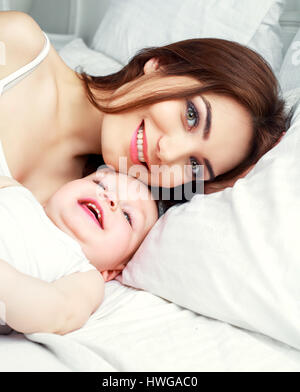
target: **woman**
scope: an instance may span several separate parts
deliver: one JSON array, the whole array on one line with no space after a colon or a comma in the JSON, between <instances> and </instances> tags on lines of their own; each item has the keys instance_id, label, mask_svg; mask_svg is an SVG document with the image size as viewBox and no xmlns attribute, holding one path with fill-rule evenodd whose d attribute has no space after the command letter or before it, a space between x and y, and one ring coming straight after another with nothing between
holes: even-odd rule
<instances>
[{"instance_id":1,"label":"woman","mask_svg":"<svg viewBox=\"0 0 300 392\"><path fill-rule=\"evenodd\" d=\"M94 157L102 155L106 164L111 165L117 170L126 172L156 186L175 187L199 178L200 165L204 165L204 180L213 183L230 184L241 175L275 144L286 129L287 118L284 112L284 102L279 98L277 81L271 70L262 58L252 51L238 44L227 41L212 39L198 39L176 43L165 47L143 50L121 72L105 77L91 77L83 73L79 74L67 67L52 47L40 64L24 78L2 93L0 109L0 136L7 164L13 177L31 190L41 203L45 203L54 192L66 182L82 177L84 170ZM20 12L0 12L0 39L6 46L6 65L0 67L0 80L6 77L37 57L45 45L45 36L31 17Z\"/></svg>"}]
</instances>

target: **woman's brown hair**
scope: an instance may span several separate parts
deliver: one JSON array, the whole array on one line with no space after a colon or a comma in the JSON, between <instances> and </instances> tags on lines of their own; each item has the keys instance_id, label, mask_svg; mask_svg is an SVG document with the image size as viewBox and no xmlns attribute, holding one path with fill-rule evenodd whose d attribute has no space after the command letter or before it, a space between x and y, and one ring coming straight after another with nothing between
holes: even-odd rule
<instances>
[{"instance_id":1,"label":"woman's brown hair","mask_svg":"<svg viewBox=\"0 0 300 392\"><path fill-rule=\"evenodd\" d=\"M209 92L233 98L245 107L251 116L253 127L253 137L251 149L247 157L234 169L217 177L211 185L215 185L217 190L224 187L259 160L262 155L272 148L289 125L290 114L285 112L285 103L281 96L278 82L271 68L265 60L254 51L240 44L231 41L207 38L185 40L161 47L147 48L142 50L122 69L118 72L107 76L90 76L83 72L78 75L83 81L89 100L100 110L107 113L118 113L138 108L167 100L191 97ZM188 76L199 82L196 87L176 87L169 89L143 93L130 99L130 93L141 89L146 80L164 77L165 76ZM98 90L114 92L123 86L118 95L114 95L114 100L125 96L129 97L126 102L119 105L113 105L107 100L101 102L95 98L92 90ZM152 58L156 58L160 66L159 71L146 76L144 74L144 65ZM134 81L126 89L126 83Z\"/></svg>"}]
</instances>

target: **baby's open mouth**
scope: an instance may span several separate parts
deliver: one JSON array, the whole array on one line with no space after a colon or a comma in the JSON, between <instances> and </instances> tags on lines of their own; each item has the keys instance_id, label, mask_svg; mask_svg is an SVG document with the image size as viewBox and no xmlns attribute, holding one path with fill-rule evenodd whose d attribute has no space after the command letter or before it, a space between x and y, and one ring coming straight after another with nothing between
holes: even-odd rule
<instances>
[{"instance_id":1,"label":"baby's open mouth","mask_svg":"<svg viewBox=\"0 0 300 392\"><path fill-rule=\"evenodd\" d=\"M84 200L83 201L79 201L79 203L84 210L89 214L91 218L93 218L102 229L104 228L103 225L103 216L102 211L98 203L92 201Z\"/></svg>"}]
</instances>

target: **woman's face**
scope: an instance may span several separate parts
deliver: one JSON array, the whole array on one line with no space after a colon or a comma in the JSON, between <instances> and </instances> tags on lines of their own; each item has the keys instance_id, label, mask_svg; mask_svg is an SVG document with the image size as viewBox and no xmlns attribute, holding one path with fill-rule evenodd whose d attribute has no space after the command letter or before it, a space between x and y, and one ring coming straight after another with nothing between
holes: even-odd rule
<instances>
[{"instance_id":1,"label":"woman's face","mask_svg":"<svg viewBox=\"0 0 300 392\"><path fill-rule=\"evenodd\" d=\"M118 114L105 114L103 118L101 139L103 158L107 165L111 165L116 170L137 177L143 182L154 186L173 187L189 182L197 177L199 179L210 180L219 175L226 173L240 164L247 155L251 144L253 131L250 116L244 107L231 98L209 93L187 99L179 99L162 102L140 109ZM195 86L195 81L188 77L165 77L149 85L145 85L145 91L148 87L153 90L183 85L191 87ZM203 173L199 166L203 164Z\"/></svg>"}]
</instances>

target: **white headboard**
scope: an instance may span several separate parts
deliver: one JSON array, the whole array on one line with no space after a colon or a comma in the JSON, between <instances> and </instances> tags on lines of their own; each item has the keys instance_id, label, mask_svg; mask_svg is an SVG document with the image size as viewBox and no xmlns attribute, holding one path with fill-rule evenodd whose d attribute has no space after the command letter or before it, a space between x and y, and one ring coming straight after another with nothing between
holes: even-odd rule
<instances>
[{"instance_id":1,"label":"white headboard","mask_svg":"<svg viewBox=\"0 0 300 392\"><path fill-rule=\"evenodd\" d=\"M76 0L79 4L79 8L81 8L80 15L77 25L77 33L89 44L99 24L99 22L109 3L109 0ZM281 25L283 29L284 53L287 49L287 48L300 27L300 0L286 0L286 6L283 14L281 18Z\"/></svg>"},{"instance_id":2,"label":"white headboard","mask_svg":"<svg viewBox=\"0 0 300 392\"><path fill-rule=\"evenodd\" d=\"M27 12L33 16L46 32L64 35L66 40L71 39L75 36L79 36L83 38L87 44L90 44L93 36L96 31L102 17L109 4L109 0L17 0L0 0L0 9L15 9ZM300 0L286 0L286 5L284 13L281 19L281 24L283 28L283 33L284 49L286 50L296 32L300 27Z\"/></svg>"},{"instance_id":3,"label":"white headboard","mask_svg":"<svg viewBox=\"0 0 300 392\"><path fill-rule=\"evenodd\" d=\"M286 0L287 2L285 9L280 21L283 30L284 52L286 52L287 48L291 42L296 33L300 27L300 0Z\"/></svg>"},{"instance_id":4,"label":"white headboard","mask_svg":"<svg viewBox=\"0 0 300 392\"><path fill-rule=\"evenodd\" d=\"M80 9L80 16L77 22L76 32L79 36L83 37L88 44L90 44L93 36L105 11L109 4L109 0L70 0L73 1L77 1ZM283 30L284 54L300 26L300 0L286 0L286 6L280 21Z\"/></svg>"}]
</instances>

